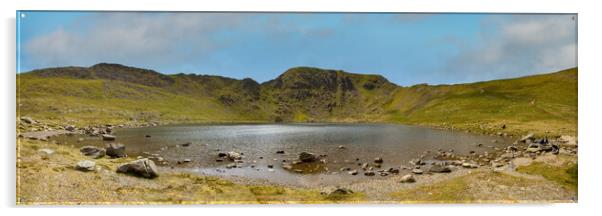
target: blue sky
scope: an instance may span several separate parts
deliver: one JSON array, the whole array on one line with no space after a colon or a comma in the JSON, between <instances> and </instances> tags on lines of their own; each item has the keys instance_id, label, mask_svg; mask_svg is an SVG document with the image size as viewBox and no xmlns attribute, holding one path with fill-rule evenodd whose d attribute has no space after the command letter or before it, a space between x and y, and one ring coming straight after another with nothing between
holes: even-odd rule
<instances>
[{"instance_id":1,"label":"blue sky","mask_svg":"<svg viewBox=\"0 0 602 216\"><path fill-rule=\"evenodd\" d=\"M571 14L525 15L499 14L430 14L352 13L216 13L62 12L22 11L18 13L19 57L19 70L23 72L39 68L65 66L89 66L102 62L107 62L152 69L165 73L193 73L218 75L242 79L249 77L261 82L273 79L291 67L306 66L343 70L358 73L381 74L391 81L400 85L411 85L420 83L441 84L461 83L521 76L555 71L576 66L576 16Z\"/></svg>"}]
</instances>

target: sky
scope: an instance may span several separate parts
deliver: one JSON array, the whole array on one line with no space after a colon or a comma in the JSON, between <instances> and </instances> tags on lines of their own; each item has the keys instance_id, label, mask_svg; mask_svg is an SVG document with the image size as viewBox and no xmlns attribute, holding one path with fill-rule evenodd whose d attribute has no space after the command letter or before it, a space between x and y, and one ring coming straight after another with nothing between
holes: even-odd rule
<instances>
[{"instance_id":1,"label":"sky","mask_svg":"<svg viewBox=\"0 0 602 216\"><path fill-rule=\"evenodd\" d=\"M577 66L577 16L573 14L458 14L394 13L239 13L165 12L79 12L57 11L18 11L17 16L17 73L48 67L79 66L87 67L103 62L152 69L165 74L188 73L218 75L240 79L251 78L259 82L264 82L275 78L291 67L306 66L342 70L355 73L380 74L398 85L407 86L423 83L434 84L451 84L517 77L536 74L553 72Z\"/></svg>"}]
</instances>

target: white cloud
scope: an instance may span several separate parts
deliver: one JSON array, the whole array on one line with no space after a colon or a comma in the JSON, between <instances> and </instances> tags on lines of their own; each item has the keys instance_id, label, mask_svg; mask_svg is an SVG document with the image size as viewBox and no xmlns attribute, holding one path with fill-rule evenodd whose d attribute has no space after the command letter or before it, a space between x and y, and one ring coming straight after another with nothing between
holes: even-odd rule
<instances>
[{"instance_id":1,"label":"white cloud","mask_svg":"<svg viewBox=\"0 0 602 216\"><path fill-rule=\"evenodd\" d=\"M464 82L512 77L521 75L555 71L577 66L576 57L576 48L577 44L576 37L576 19L572 19L574 15L513 15L509 18L505 15L492 15L492 17L483 22L481 32L477 41L473 41L471 46L462 46L458 55L450 61L445 69L446 75L455 78L462 77Z\"/></svg>"},{"instance_id":2,"label":"white cloud","mask_svg":"<svg viewBox=\"0 0 602 216\"><path fill-rule=\"evenodd\" d=\"M250 15L243 14L193 13L116 13L112 12L97 14L90 16L50 33L36 37L24 44L24 51L28 58L25 63L32 67L40 67L70 65L89 65L101 62L115 62L139 65L157 64L162 62L177 63L187 63L222 45L212 34L221 30L237 25Z\"/></svg>"}]
</instances>

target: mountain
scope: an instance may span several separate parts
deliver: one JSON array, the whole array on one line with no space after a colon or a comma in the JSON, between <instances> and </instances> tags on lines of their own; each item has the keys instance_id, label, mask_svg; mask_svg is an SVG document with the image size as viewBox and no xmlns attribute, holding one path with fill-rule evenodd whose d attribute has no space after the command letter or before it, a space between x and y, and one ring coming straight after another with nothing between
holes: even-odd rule
<instances>
[{"instance_id":1,"label":"mountain","mask_svg":"<svg viewBox=\"0 0 602 216\"><path fill-rule=\"evenodd\" d=\"M452 85L418 85L407 87L396 86L381 75L356 74L338 70L329 70L307 67L294 67L274 79L260 84L249 78L241 80L217 76L186 74L165 75L155 71L114 64L101 63L90 67L67 67L40 69L17 75L18 115L26 115L60 124L67 122L84 125L89 124L150 121L169 123L203 122L387 122L433 126L491 133L499 132L502 125L506 125L508 133L536 132L542 134L575 134L577 130L577 68L552 73L511 79Z\"/></svg>"}]
</instances>

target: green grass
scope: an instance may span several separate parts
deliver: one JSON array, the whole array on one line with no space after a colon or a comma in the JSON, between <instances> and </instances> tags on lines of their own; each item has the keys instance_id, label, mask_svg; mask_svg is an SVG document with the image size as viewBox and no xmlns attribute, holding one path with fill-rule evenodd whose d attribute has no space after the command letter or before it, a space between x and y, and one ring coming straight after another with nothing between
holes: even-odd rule
<instances>
[{"instance_id":1,"label":"green grass","mask_svg":"<svg viewBox=\"0 0 602 216\"><path fill-rule=\"evenodd\" d=\"M522 166L517 168L517 171L523 173L534 175L538 175L542 176L547 179L558 183L576 192L578 187L578 166L576 163L568 162L560 166L556 166L540 162L534 162L527 166Z\"/></svg>"}]
</instances>

